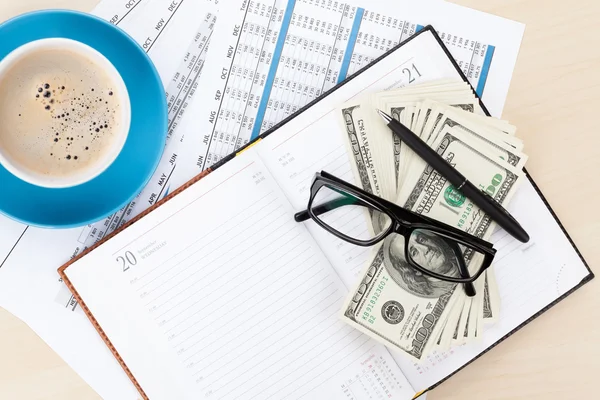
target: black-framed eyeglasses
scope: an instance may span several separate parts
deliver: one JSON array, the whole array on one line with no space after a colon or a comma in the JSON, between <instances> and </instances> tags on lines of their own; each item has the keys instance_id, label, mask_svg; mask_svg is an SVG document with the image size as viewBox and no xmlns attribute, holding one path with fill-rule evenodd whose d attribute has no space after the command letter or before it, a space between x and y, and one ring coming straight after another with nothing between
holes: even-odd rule
<instances>
[{"instance_id":1,"label":"black-framed eyeglasses","mask_svg":"<svg viewBox=\"0 0 600 400\"><path fill-rule=\"evenodd\" d=\"M304 222L310 218L325 230L350 243L361 246L370 246L385 240L384 245L387 249L391 258L398 258L397 264L408 264L423 274L444 281L464 284L465 291L468 296L475 296L473 284L492 263L496 251L490 243L446 224L402 208L395 204L365 191L326 172L316 173L312 185L307 210L297 213L294 218L298 222ZM359 212L366 212L373 222L371 227L366 227L361 218L352 218Z\"/></svg>"}]
</instances>

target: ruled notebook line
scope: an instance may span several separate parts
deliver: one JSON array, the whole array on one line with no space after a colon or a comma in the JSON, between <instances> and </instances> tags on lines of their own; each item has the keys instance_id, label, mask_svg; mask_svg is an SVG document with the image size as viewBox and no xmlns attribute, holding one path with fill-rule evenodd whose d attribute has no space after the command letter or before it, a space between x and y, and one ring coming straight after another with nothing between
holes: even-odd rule
<instances>
[{"instance_id":1,"label":"ruled notebook line","mask_svg":"<svg viewBox=\"0 0 600 400\"><path fill-rule=\"evenodd\" d=\"M186 280L199 273L204 271L204 269L210 266L210 262L205 262L204 256L202 259L203 263L200 268L199 266L193 262L199 260L197 259L191 262L186 269L194 268L196 271L192 273L192 274L181 280L179 282L162 293L148 303L149 304L154 302L167 293L186 281ZM205 276L201 276L191 285L187 287L177 294L178 295L184 291L190 288L197 283L203 280ZM256 255L261 253L267 246L266 245L263 247L258 249L252 254L248 257L252 257ZM226 265L232 261L235 257L226 260L218 265L217 268ZM285 235L294 230L296 228L291 228L281 235ZM266 239L266 236L261 237L252 244L260 243L260 239ZM217 257L216 257L210 261L215 261L219 256L217 252ZM224 247L228 243L224 243L219 247ZM170 298L170 299L161 304L164 304L174 298ZM254 246L250 245L246 248L248 249ZM206 254L208 255L212 253Z\"/></svg>"},{"instance_id":2,"label":"ruled notebook line","mask_svg":"<svg viewBox=\"0 0 600 400\"><path fill-rule=\"evenodd\" d=\"M225 226L229 223L236 222L239 216L244 214L248 214L252 212L252 208L260 204L261 201L268 197L272 193L267 193L263 198L259 199L256 203L252 204L248 207L230 218L221 225ZM181 251L184 252L193 246L196 245L204 239L209 238L213 240L225 234L214 237L212 236L222 227L217 227L204 235L200 238L189 245L189 246ZM153 279L141 286L137 289L138 291L144 289L148 285L161 277L165 274L171 270L165 270L163 273L157 276ZM153 272L161 268L164 265L162 264L157 267L149 271L145 274L138 279L142 280ZM269 206L276 199L272 199L264 206ZM195 253L191 253L193 254L188 257L190 257Z\"/></svg>"},{"instance_id":3,"label":"ruled notebook line","mask_svg":"<svg viewBox=\"0 0 600 400\"><path fill-rule=\"evenodd\" d=\"M171 272L176 268L182 265L184 261L187 261L201 251L213 244L218 242L222 238L226 236L230 238L231 235L235 236L242 236L247 233L247 230L243 228L239 230L236 228L235 232L231 233L231 231L226 232L221 235L211 239L208 243L197 243L197 249L184 259L171 266L165 266L164 268ZM257 222L261 222L261 226L267 226L283 215L280 213L276 213L271 218L261 221L261 214L255 214L255 221L251 221L251 225ZM219 245L221 246L215 248L210 252L205 254L201 257L204 262L208 257L227 244L227 240ZM199 259L199 257L197 257L189 263L184 271L190 268L197 266L193 263ZM161 282L160 285L146 292L150 293L158 288L170 280L170 279ZM280 211L277 207L274 211ZM189 245L187 249L192 249ZM255 242L259 242L259 240L255 240ZM158 297L152 300L155 301ZM196 273L201 271L198 270Z\"/></svg>"}]
</instances>

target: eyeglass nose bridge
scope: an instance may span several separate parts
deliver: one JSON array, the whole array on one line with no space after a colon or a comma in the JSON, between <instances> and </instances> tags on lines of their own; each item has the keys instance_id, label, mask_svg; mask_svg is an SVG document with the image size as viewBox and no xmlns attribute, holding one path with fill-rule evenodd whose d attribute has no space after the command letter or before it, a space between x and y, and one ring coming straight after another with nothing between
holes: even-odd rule
<instances>
[{"instance_id":1,"label":"eyeglass nose bridge","mask_svg":"<svg viewBox=\"0 0 600 400\"><path fill-rule=\"evenodd\" d=\"M393 229L391 230L395 233L405 236L409 232L409 228L408 227L409 223L405 221L398 220L394 220L393 225Z\"/></svg>"}]
</instances>

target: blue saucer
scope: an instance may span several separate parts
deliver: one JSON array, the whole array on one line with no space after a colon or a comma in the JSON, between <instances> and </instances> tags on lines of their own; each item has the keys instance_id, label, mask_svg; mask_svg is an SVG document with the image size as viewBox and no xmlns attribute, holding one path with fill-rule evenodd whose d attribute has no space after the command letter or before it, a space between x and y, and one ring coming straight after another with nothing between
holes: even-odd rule
<instances>
[{"instance_id":1,"label":"blue saucer","mask_svg":"<svg viewBox=\"0 0 600 400\"><path fill-rule=\"evenodd\" d=\"M97 50L110 60L122 76L130 96L132 113L130 133L123 149L115 162L100 176L82 185L64 189L48 189L29 184L19 179L0 166L0 212L15 220L40 227L67 228L89 224L105 218L126 205L144 188L157 166L164 149L167 130L167 108L165 92L157 71L149 58L137 43L120 29L94 16L72 11L50 10L26 14L0 24L0 60L22 45L34 40L57 37L67 38L82 42Z\"/></svg>"}]
</instances>

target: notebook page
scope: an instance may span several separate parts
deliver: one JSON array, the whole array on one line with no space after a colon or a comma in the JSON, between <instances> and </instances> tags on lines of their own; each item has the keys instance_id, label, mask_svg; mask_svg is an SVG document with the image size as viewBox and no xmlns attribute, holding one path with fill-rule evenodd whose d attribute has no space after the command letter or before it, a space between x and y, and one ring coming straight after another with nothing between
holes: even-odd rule
<instances>
[{"instance_id":1,"label":"notebook page","mask_svg":"<svg viewBox=\"0 0 600 400\"><path fill-rule=\"evenodd\" d=\"M469 361L550 303L582 281L589 273L530 183L526 180L508 208L531 235L531 243L521 244L500 229L492 239L498 251L494 264L501 297L501 314L499 323L486 328L482 342L466 345L441 354L435 353L418 365L393 349L391 353L417 392L435 384ZM351 182L355 181L347 153L343 128L336 118L334 108L361 91L373 92L401 84L396 75L376 65L342 87L289 123L278 129L276 133L267 137L259 147L260 154L297 211L306 209L310 185L315 172L324 170ZM309 220L305 225L348 287L353 286L356 275L370 258L370 249L351 245L338 239ZM344 217L354 224L362 220L358 229L366 229L368 221L362 211ZM456 76L456 71L431 71L424 79L433 79ZM401 59L396 59L397 65L402 65ZM409 52L404 58L412 57ZM436 61L441 65L442 59Z\"/></svg>"},{"instance_id":2,"label":"notebook page","mask_svg":"<svg viewBox=\"0 0 600 400\"><path fill-rule=\"evenodd\" d=\"M304 398L316 391L327 398L386 399L409 399L414 392L384 347L341 322L337 316L346 292L339 279L304 227L293 220L293 210L264 166L251 150L197 183L68 268L67 275L150 399Z\"/></svg>"}]
</instances>

